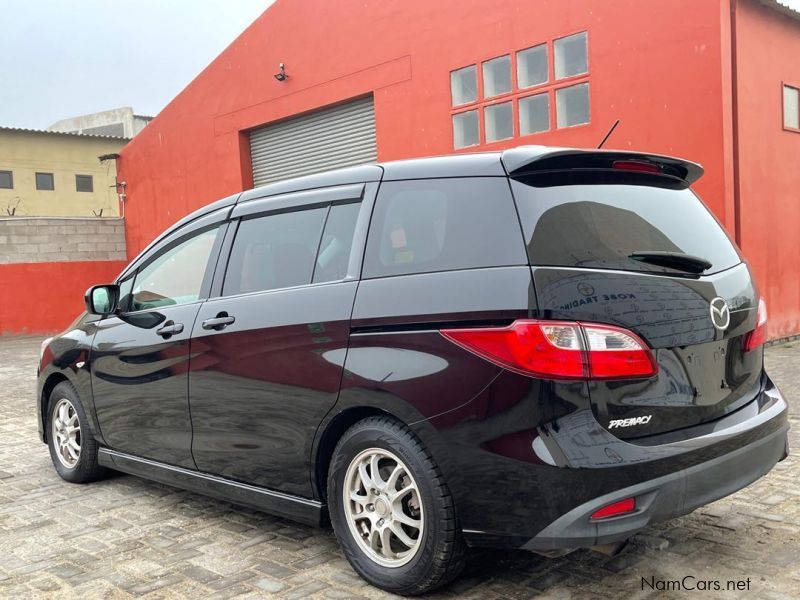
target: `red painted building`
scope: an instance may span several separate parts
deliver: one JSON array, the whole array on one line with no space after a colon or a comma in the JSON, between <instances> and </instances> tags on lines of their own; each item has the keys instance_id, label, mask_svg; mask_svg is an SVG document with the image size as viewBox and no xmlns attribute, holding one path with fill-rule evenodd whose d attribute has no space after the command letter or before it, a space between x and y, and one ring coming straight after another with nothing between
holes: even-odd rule
<instances>
[{"instance_id":1,"label":"red painted building","mask_svg":"<svg viewBox=\"0 0 800 600\"><path fill-rule=\"evenodd\" d=\"M701 163L707 172L696 188L750 259L770 309L770 338L800 333L800 248L796 240L800 225L800 113L797 104L800 81L800 14L773 0L503 0L335 0L278 0L168 105L123 151L118 163L119 178L127 183L127 249L133 256L164 228L199 206L264 181L299 173L308 161L320 169L371 159L386 160L458 152L502 149L521 144L595 147L618 118L621 122L605 147L673 154ZM278 79L280 62L285 64L285 80Z\"/></svg>"}]
</instances>

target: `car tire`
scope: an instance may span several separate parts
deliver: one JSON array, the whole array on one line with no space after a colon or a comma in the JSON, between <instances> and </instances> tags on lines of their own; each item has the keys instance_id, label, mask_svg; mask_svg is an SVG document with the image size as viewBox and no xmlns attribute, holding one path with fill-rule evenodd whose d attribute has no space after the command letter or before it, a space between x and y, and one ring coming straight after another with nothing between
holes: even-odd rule
<instances>
[{"instance_id":1,"label":"car tire","mask_svg":"<svg viewBox=\"0 0 800 600\"><path fill-rule=\"evenodd\" d=\"M464 565L466 550L457 517L453 498L439 469L422 443L411 430L391 417L371 417L357 423L345 432L334 450L328 475L327 496L331 521L338 540L349 563L369 583L387 591L403 595L416 595L428 592L447 583L458 576Z\"/></svg>"},{"instance_id":2,"label":"car tire","mask_svg":"<svg viewBox=\"0 0 800 600\"><path fill-rule=\"evenodd\" d=\"M106 469L98 464L98 444L92 435L83 405L77 392L71 383L64 381L55 386L49 397L46 426L47 440L53 465L61 478L72 483L86 483L97 480L106 474Z\"/></svg>"}]
</instances>

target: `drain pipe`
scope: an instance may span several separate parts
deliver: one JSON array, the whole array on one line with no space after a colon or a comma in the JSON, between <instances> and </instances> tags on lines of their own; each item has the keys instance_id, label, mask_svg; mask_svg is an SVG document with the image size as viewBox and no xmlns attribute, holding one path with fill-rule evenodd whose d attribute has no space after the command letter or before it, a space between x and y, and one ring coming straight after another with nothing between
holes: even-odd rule
<instances>
[{"instance_id":1,"label":"drain pipe","mask_svg":"<svg viewBox=\"0 0 800 600\"><path fill-rule=\"evenodd\" d=\"M737 7L737 0L730 0L731 51L732 117L733 173L734 234L735 240L740 249L742 244L741 229L740 171L739 166L739 129L738 92L737 53L737 27L736 23Z\"/></svg>"}]
</instances>

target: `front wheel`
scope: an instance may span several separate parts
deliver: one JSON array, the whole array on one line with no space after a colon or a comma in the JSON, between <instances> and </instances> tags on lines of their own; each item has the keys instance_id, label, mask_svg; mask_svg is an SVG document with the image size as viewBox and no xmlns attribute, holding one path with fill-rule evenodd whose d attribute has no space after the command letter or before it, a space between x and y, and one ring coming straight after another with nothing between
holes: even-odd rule
<instances>
[{"instance_id":1,"label":"front wheel","mask_svg":"<svg viewBox=\"0 0 800 600\"><path fill-rule=\"evenodd\" d=\"M334 530L350 564L364 579L378 587L398 594L413 595L428 592L455 578L463 567L465 547L457 521L453 499L435 463L418 438L404 425L389 417L372 417L358 423L345 432L334 451L328 478L328 501Z\"/></svg>"},{"instance_id":2,"label":"front wheel","mask_svg":"<svg viewBox=\"0 0 800 600\"><path fill-rule=\"evenodd\" d=\"M96 480L105 474L105 469L98 464L98 444L94 439L88 426L86 415L78 394L72 385L67 381L57 384L50 395L48 406L47 439L52 461L57 472L62 479L75 483L83 483Z\"/></svg>"}]
</instances>

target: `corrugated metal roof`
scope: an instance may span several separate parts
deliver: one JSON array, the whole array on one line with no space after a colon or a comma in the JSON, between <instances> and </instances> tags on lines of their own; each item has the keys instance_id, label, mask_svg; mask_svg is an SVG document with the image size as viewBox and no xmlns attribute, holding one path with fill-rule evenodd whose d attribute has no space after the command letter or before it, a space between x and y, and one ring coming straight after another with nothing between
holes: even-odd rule
<instances>
[{"instance_id":1,"label":"corrugated metal roof","mask_svg":"<svg viewBox=\"0 0 800 600\"><path fill-rule=\"evenodd\" d=\"M792 18L800 20L800 1L796 0L757 0L762 4L780 12Z\"/></svg>"},{"instance_id":2,"label":"corrugated metal roof","mask_svg":"<svg viewBox=\"0 0 800 600\"><path fill-rule=\"evenodd\" d=\"M21 133L31 133L64 136L69 136L87 138L96 138L117 140L124 141L128 141L131 139L118 136L103 135L85 134L73 132L63 132L26 128L0 126L0 131L5 131Z\"/></svg>"}]
</instances>

